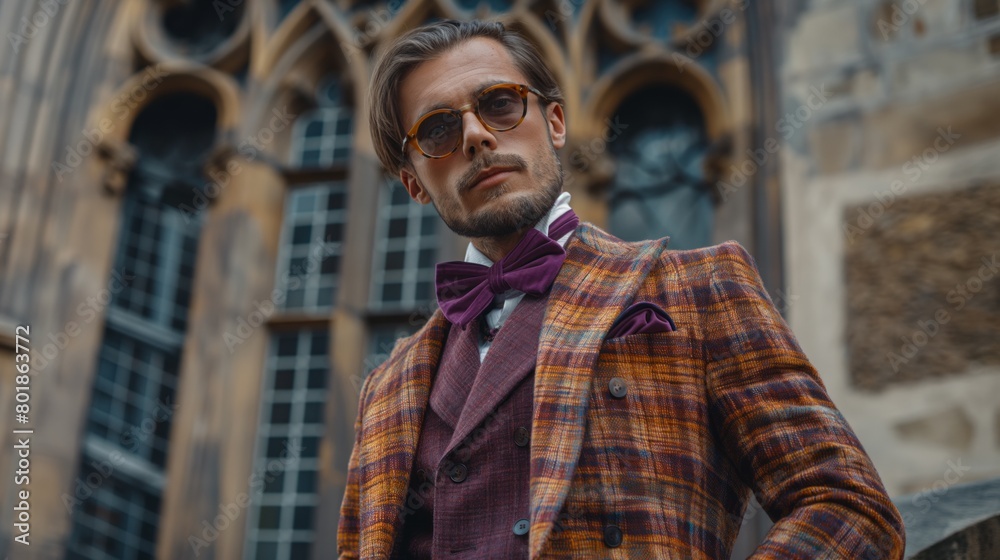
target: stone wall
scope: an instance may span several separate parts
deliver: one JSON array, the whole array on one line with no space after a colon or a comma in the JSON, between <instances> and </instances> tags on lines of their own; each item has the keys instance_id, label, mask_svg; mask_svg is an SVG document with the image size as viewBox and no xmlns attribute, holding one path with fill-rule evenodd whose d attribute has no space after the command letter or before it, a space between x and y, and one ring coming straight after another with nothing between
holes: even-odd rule
<instances>
[{"instance_id":1,"label":"stone wall","mask_svg":"<svg viewBox=\"0 0 1000 560\"><path fill-rule=\"evenodd\" d=\"M846 234L845 268L848 324L846 334L851 381L861 389L882 389L888 384L964 374L978 366L1000 366L1000 214L1000 187L978 186L958 191L899 197L893 194L866 204L852 205L845 210Z\"/></svg>"},{"instance_id":2,"label":"stone wall","mask_svg":"<svg viewBox=\"0 0 1000 560\"><path fill-rule=\"evenodd\" d=\"M953 485L1000 476L1000 322L1000 279L978 278L979 268L1000 251L997 223L1000 172L1000 61L995 48L1000 18L976 7L988 3L947 0L798 1L784 4L780 18L779 77L785 123L793 122L781 149L781 184L789 322L832 396L856 431L892 495L914 493L935 499ZM936 320L940 328L924 342L920 325L932 332ZM966 284L969 296L959 295L957 285Z\"/></svg>"}]
</instances>

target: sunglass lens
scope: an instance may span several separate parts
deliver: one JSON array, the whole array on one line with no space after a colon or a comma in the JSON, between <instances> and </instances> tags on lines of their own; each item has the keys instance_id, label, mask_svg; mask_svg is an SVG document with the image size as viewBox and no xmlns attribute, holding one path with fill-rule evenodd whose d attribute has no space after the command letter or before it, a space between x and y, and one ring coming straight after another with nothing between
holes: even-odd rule
<instances>
[{"instance_id":1,"label":"sunglass lens","mask_svg":"<svg viewBox=\"0 0 1000 560\"><path fill-rule=\"evenodd\" d=\"M519 91L512 87L502 87L488 91L479 98L479 114L487 124L498 130L505 130L516 126L524 113L524 100Z\"/></svg>"},{"instance_id":2,"label":"sunglass lens","mask_svg":"<svg viewBox=\"0 0 1000 560\"><path fill-rule=\"evenodd\" d=\"M453 150L461 136L461 120L455 114L443 112L432 115L424 120L419 127L416 134L416 138L420 148L425 153L432 156L440 156L448 154Z\"/></svg>"}]
</instances>

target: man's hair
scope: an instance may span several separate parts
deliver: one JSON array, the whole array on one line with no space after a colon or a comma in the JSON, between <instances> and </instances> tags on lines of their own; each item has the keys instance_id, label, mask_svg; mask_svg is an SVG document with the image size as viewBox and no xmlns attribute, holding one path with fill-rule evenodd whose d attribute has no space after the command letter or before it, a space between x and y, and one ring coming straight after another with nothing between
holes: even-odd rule
<instances>
[{"instance_id":1,"label":"man's hair","mask_svg":"<svg viewBox=\"0 0 1000 560\"><path fill-rule=\"evenodd\" d=\"M406 132L400 109L400 86L406 76L420 64L433 59L454 47L470 39L481 37L495 40L504 46L519 70L527 78L528 84L541 92L545 99L542 103L555 102L564 105L563 95L553 75L534 46L517 32L506 29L502 23L493 21L467 21L445 20L426 25L407 32L383 52L376 62L369 89L370 125L375 151L383 166L394 175L406 164L401 155L401 141ZM493 61L484 60L485 65Z\"/></svg>"}]
</instances>

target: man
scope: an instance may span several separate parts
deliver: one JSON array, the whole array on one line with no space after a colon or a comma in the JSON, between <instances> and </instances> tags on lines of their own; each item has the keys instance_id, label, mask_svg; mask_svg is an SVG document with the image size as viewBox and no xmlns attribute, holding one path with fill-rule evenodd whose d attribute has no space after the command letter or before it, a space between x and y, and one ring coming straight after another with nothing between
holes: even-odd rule
<instances>
[{"instance_id":1,"label":"man","mask_svg":"<svg viewBox=\"0 0 1000 560\"><path fill-rule=\"evenodd\" d=\"M498 23L445 21L414 30L389 47L376 64L371 85L371 130L380 162L398 175L414 201L433 204L449 228L471 240L464 262L440 264L437 273L439 308L419 332L398 342L389 359L369 376L362 389L338 537L340 558L728 558L752 491L775 524L756 552L760 558L901 558L904 543L902 523L867 455L766 294L751 257L735 242L695 251L667 251L666 239L628 244L575 217L562 190L562 172L556 152L567 140L562 96L554 78L530 44Z\"/></svg>"}]
</instances>

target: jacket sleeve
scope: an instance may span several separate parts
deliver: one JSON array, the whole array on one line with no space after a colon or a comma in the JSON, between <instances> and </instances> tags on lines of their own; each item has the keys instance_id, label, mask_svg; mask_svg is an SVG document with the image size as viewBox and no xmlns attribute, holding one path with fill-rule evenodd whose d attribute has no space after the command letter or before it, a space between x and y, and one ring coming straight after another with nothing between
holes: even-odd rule
<instances>
[{"instance_id":1,"label":"jacket sleeve","mask_svg":"<svg viewBox=\"0 0 1000 560\"><path fill-rule=\"evenodd\" d=\"M717 246L707 289L695 290L701 311L710 413L713 429L744 482L754 491L758 501L775 523L751 558L836 558L869 559L902 558L905 539L902 520L855 433L831 401L819 377L765 291L751 256L734 241Z\"/></svg>"},{"instance_id":2,"label":"jacket sleeve","mask_svg":"<svg viewBox=\"0 0 1000 560\"><path fill-rule=\"evenodd\" d=\"M372 377L370 374L362 385L358 407L358 413L355 425L355 439L348 465L346 488L341 507L337 538L338 546L338 555L341 560L360 558L359 543L360 517L359 505L360 491L360 460L363 410L367 388Z\"/></svg>"}]
</instances>

